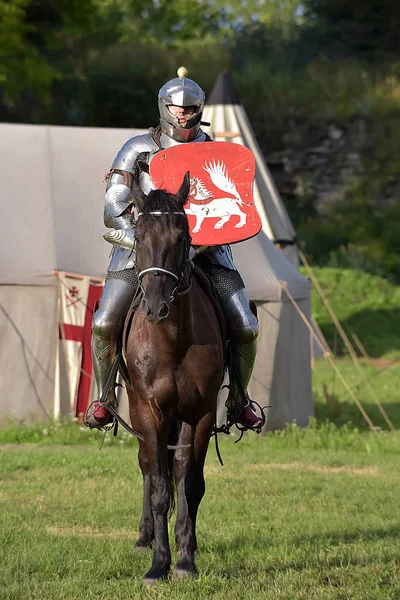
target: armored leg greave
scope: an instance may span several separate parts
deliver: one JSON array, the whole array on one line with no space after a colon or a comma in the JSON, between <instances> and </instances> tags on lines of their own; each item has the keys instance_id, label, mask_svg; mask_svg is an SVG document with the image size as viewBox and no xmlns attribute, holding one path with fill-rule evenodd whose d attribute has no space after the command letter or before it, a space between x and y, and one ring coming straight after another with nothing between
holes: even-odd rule
<instances>
[{"instance_id":1,"label":"armored leg greave","mask_svg":"<svg viewBox=\"0 0 400 600\"><path fill-rule=\"evenodd\" d=\"M120 337L124 324L124 320L129 309L135 290L130 281L123 277L127 271L120 271L116 279L114 273L109 273L104 288L99 308L94 314L92 324L92 353L94 373L99 397L101 397L104 385L116 355ZM108 399L115 407L116 401L114 386L113 385L108 395Z\"/></svg>"},{"instance_id":2,"label":"armored leg greave","mask_svg":"<svg viewBox=\"0 0 400 600\"><path fill-rule=\"evenodd\" d=\"M235 292L228 301L221 305L223 311L228 324L228 335L239 372L244 391L246 391L253 370L256 354L257 344L256 340L259 332L257 316L252 312L245 288L242 288ZM235 413L241 403L240 391L233 384L227 402L227 409Z\"/></svg>"},{"instance_id":3,"label":"armored leg greave","mask_svg":"<svg viewBox=\"0 0 400 600\"><path fill-rule=\"evenodd\" d=\"M246 391L254 365L256 353L256 340L259 332L257 316L252 312L243 281L232 260L229 250L226 246L209 248L204 255L200 255L195 261L210 278L226 320L228 329L228 335L236 364L238 368L243 388ZM231 389L227 402L227 409L236 413L242 405L242 395L235 385L231 385Z\"/></svg>"}]
</instances>

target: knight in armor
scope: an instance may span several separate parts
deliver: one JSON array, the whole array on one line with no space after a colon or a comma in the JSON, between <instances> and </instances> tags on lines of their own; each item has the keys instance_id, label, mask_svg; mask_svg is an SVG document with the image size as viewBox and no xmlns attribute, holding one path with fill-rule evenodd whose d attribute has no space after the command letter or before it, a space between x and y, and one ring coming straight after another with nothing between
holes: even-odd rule
<instances>
[{"instance_id":1,"label":"knight in armor","mask_svg":"<svg viewBox=\"0 0 400 600\"><path fill-rule=\"evenodd\" d=\"M182 67L178 71L178 77L167 82L159 91L158 100L160 123L158 127L149 129L148 133L131 138L123 146L117 155L107 176L104 217L105 225L112 230L104 237L114 245L100 304L93 317L92 328L92 347L94 372L100 399L118 349L125 319L138 285L137 275L135 270L134 231L135 209L132 196L132 181L135 177L144 193L148 194L153 188L150 176L138 165L144 163L149 164L156 153L162 149L189 142L201 143L212 139L200 128L205 99L205 93L195 82L188 78L186 69ZM245 391L252 372L256 354L256 339L258 335L258 321L251 309L242 278L234 266L229 246L216 246L203 249L196 262L210 278L227 324L228 336ZM248 398L244 406L241 392L232 385L227 402L228 413L235 414L236 406L236 422L245 428L257 430L262 422L255 412L253 403ZM86 425L102 428L113 420L106 406L95 401L86 414ZM115 384L110 386L107 401L117 408Z\"/></svg>"}]
</instances>

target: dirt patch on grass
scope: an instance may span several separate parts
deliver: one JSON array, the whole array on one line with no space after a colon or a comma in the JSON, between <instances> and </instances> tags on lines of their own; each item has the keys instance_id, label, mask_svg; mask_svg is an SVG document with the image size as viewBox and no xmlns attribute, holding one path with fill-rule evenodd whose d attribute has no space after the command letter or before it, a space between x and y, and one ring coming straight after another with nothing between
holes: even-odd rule
<instances>
[{"instance_id":1,"label":"dirt patch on grass","mask_svg":"<svg viewBox=\"0 0 400 600\"><path fill-rule=\"evenodd\" d=\"M319 473L334 474L338 473L343 474L367 476L379 476L379 469L376 467L356 467L349 465L340 466L318 465L306 465L295 462L293 463L277 463L257 464L247 465L246 469L253 470L263 470L274 469L290 471L305 471Z\"/></svg>"},{"instance_id":2,"label":"dirt patch on grass","mask_svg":"<svg viewBox=\"0 0 400 600\"><path fill-rule=\"evenodd\" d=\"M226 474L229 470L229 467L227 470L226 467L222 468L223 467L219 466L208 465L204 467L204 471L205 475L222 475Z\"/></svg>"},{"instance_id":3,"label":"dirt patch on grass","mask_svg":"<svg viewBox=\"0 0 400 600\"><path fill-rule=\"evenodd\" d=\"M137 531L125 530L103 530L92 527L88 525L72 525L68 526L64 525L52 525L45 527L45 531L51 535L59 537L69 537L73 536L76 537L93 538L110 539L114 540L119 539L132 539L133 542L138 538L139 534Z\"/></svg>"},{"instance_id":4,"label":"dirt patch on grass","mask_svg":"<svg viewBox=\"0 0 400 600\"><path fill-rule=\"evenodd\" d=\"M340 466L318 465L306 465L296 462L291 463L266 463L246 464L246 471L267 471L273 469L287 471L298 471L331 474L344 474L360 476L367 476L371 477L380 475L378 467L356 467L349 465ZM221 470L221 467L209 466L205 466L205 475L220 475L222 474L229 475L233 474L233 470L231 473L228 469Z\"/></svg>"},{"instance_id":5,"label":"dirt patch on grass","mask_svg":"<svg viewBox=\"0 0 400 600\"><path fill-rule=\"evenodd\" d=\"M375 358L370 358L369 357L368 362L378 368L399 367L400 365L400 360L398 359L389 359L379 358L373 359Z\"/></svg>"}]
</instances>

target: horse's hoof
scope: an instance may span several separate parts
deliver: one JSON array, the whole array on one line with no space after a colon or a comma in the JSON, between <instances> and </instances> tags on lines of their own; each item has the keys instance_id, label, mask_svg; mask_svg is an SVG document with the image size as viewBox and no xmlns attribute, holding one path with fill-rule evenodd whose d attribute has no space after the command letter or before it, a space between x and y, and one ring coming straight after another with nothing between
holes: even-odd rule
<instances>
[{"instance_id":1,"label":"horse's hoof","mask_svg":"<svg viewBox=\"0 0 400 600\"><path fill-rule=\"evenodd\" d=\"M158 583L162 582L163 581L162 579L158 579L152 578L144 577L142 581L142 585L144 586L153 587Z\"/></svg>"},{"instance_id":2,"label":"horse's hoof","mask_svg":"<svg viewBox=\"0 0 400 600\"><path fill-rule=\"evenodd\" d=\"M150 586L152 587L158 583L161 583L167 579L169 571L169 568L160 567L162 568L152 567L145 575L142 581L142 585Z\"/></svg>"},{"instance_id":3,"label":"horse's hoof","mask_svg":"<svg viewBox=\"0 0 400 600\"><path fill-rule=\"evenodd\" d=\"M167 577L166 575L161 577L154 577L146 575L145 575L142 581L142 585L144 586L153 587L158 584L166 581Z\"/></svg>"},{"instance_id":4,"label":"horse's hoof","mask_svg":"<svg viewBox=\"0 0 400 600\"><path fill-rule=\"evenodd\" d=\"M175 566L173 573L173 580L180 580L188 577L193 578L197 576L198 572L196 567L193 561L188 559L181 559Z\"/></svg>"},{"instance_id":5,"label":"horse's hoof","mask_svg":"<svg viewBox=\"0 0 400 600\"><path fill-rule=\"evenodd\" d=\"M147 535L140 535L135 544L134 547L135 550L140 552L141 551L146 551L153 548L153 543L154 539L153 536Z\"/></svg>"},{"instance_id":6,"label":"horse's hoof","mask_svg":"<svg viewBox=\"0 0 400 600\"><path fill-rule=\"evenodd\" d=\"M134 547L134 551L137 552L148 552L150 549L151 551L152 546L151 544L143 545L137 545L137 543Z\"/></svg>"},{"instance_id":7,"label":"horse's hoof","mask_svg":"<svg viewBox=\"0 0 400 600\"><path fill-rule=\"evenodd\" d=\"M150 577L143 577L142 585L146 585L149 587L153 587L162 581L162 579L153 579Z\"/></svg>"},{"instance_id":8,"label":"horse's hoof","mask_svg":"<svg viewBox=\"0 0 400 600\"><path fill-rule=\"evenodd\" d=\"M198 574L196 568L194 571L190 571L183 569L177 569L175 568L173 572L173 577L172 575L173 580L178 581L187 578L195 578Z\"/></svg>"}]
</instances>

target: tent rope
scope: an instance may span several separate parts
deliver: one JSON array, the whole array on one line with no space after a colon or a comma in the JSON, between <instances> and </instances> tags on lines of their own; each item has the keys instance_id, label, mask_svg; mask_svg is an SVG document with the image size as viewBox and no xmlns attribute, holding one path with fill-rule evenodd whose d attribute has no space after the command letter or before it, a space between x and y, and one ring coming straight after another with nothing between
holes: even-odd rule
<instances>
[{"instance_id":1,"label":"tent rope","mask_svg":"<svg viewBox=\"0 0 400 600\"><path fill-rule=\"evenodd\" d=\"M327 352L324 348L323 345L316 335L304 312L302 311L293 297L289 290L286 282L280 281L281 286L287 295L312 335L314 336L324 353L324 358L328 359L332 367L337 374L359 410L373 432L378 433L372 421L351 389L340 372L334 360L331 352Z\"/></svg>"},{"instance_id":2,"label":"tent rope","mask_svg":"<svg viewBox=\"0 0 400 600\"><path fill-rule=\"evenodd\" d=\"M22 351L25 364L29 379L38 403L40 407L48 420L50 417L46 409L38 391L30 368L27 355L27 349L30 354L43 372L49 381L53 381L32 351L27 344L21 332L18 327L1 302L0 303L0 308L11 325L20 340L22 347Z\"/></svg>"},{"instance_id":3,"label":"tent rope","mask_svg":"<svg viewBox=\"0 0 400 600\"><path fill-rule=\"evenodd\" d=\"M361 366L357 355L352 345L339 320L336 316L313 271L304 254L299 249L299 255L323 303L334 323L336 328L345 344L355 365L367 387L370 394L377 405L381 414L386 422L390 430L394 431L395 429L384 408L372 387Z\"/></svg>"}]
</instances>

